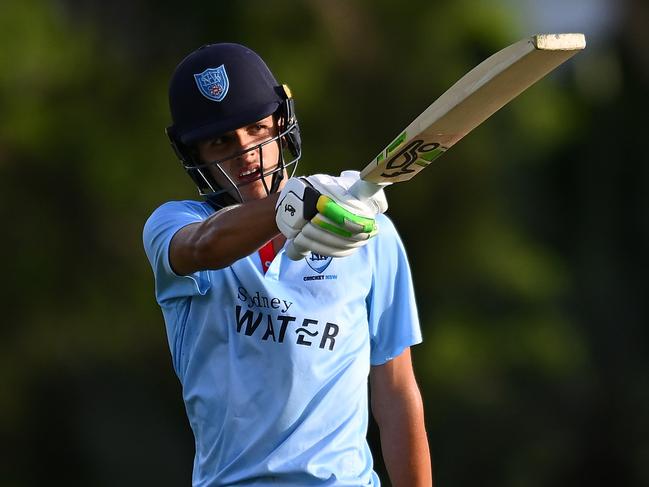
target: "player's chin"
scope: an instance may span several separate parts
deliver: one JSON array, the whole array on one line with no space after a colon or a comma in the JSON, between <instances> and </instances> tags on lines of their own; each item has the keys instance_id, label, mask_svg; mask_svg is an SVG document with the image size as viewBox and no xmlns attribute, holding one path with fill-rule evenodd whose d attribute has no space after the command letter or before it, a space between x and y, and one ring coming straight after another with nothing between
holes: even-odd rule
<instances>
[{"instance_id":1,"label":"player's chin","mask_svg":"<svg viewBox=\"0 0 649 487\"><path fill-rule=\"evenodd\" d=\"M270 183L269 181L265 187L263 180L258 180L239 187L239 192L240 192L244 202L249 201L260 199L264 198L268 196L268 191L270 188Z\"/></svg>"}]
</instances>

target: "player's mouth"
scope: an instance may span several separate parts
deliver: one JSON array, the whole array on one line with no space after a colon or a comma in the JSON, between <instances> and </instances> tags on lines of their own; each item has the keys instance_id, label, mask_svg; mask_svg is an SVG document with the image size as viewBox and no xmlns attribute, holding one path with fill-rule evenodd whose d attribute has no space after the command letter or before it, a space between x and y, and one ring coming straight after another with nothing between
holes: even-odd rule
<instances>
[{"instance_id":1,"label":"player's mouth","mask_svg":"<svg viewBox=\"0 0 649 487\"><path fill-rule=\"evenodd\" d=\"M239 172L237 177L240 184L246 184L256 180L260 178L261 173L259 165L253 165L242 168Z\"/></svg>"}]
</instances>

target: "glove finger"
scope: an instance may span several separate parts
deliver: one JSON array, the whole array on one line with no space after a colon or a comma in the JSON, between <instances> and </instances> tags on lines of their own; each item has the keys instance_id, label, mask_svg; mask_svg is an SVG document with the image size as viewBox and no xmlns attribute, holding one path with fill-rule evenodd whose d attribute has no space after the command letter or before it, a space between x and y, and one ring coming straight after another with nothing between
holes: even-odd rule
<instances>
[{"instance_id":1,"label":"glove finger","mask_svg":"<svg viewBox=\"0 0 649 487\"><path fill-rule=\"evenodd\" d=\"M321 242L317 241L311 239L302 232L294 239L295 243L301 247L306 248L313 252L326 256L337 257L344 257L352 254L358 249L354 248L338 248L329 246Z\"/></svg>"},{"instance_id":2,"label":"glove finger","mask_svg":"<svg viewBox=\"0 0 649 487\"><path fill-rule=\"evenodd\" d=\"M367 239L359 240L354 240L340 237L309 223L303 229L301 233L311 240L321 243L330 247L345 249L348 248L354 248L362 246L367 243Z\"/></svg>"},{"instance_id":3,"label":"glove finger","mask_svg":"<svg viewBox=\"0 0 649 487\"><path fill-rule=\"evenodd\" d=\"M344 207L326 195L322 195L318 198L317 207L319 214L315 216L324 216L336 223L338 227L342 228L351 233L371 233L375 231L376 224L374 218L369 218L355 214L349 211Z\"/></svg>"},{"instance_id":4,"label":"glove finger","mask_svg":"<svg viewBox=\"0 0 649 487\"><path fill-rule=\"evenodd\" d=\"M342 228L334 222L321 215L317 215L306 225L310 225L339 239L354 242L367 240L376 234L376 231L369 233L362 232L360 233L351 233L347 228Z\"/></svg>"}]
</instances>

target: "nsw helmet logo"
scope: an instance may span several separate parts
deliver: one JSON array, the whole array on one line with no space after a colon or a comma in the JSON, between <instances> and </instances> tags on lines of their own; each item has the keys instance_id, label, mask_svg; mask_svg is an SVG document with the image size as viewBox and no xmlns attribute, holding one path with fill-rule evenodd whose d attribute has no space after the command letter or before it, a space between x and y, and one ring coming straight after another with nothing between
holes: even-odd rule
<instances>
[{"instance_id":1,"label":"nsw helmet logo","mask_svg":"<svg viewBox=\"0 0 649 487\"><path fill-rule=\"evenodd\" d=\"M229 81L224 64L216 68L209 68L199 74L194 74L195 81L202 95L211 100L219 102L223 100L227 94L229 87Z\"/></svg>"}]
</instances>

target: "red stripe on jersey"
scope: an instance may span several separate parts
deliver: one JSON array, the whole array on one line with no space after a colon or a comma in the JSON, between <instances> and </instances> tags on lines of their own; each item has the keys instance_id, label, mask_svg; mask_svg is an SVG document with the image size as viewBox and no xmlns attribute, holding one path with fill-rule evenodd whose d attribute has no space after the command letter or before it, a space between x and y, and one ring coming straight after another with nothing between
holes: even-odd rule
<instances>
[{"instance_id":1,"label":"red stripe on jersey","mask_svg":"<svg viewBox=\"0 0 649 487\"><path fill-rule=\"evenodd\" d=\"M276 254L274 248L273 243L271 240L258 250L261 261L263 273L265 274L268 270Z\"/></svg>"}]
</instances>

